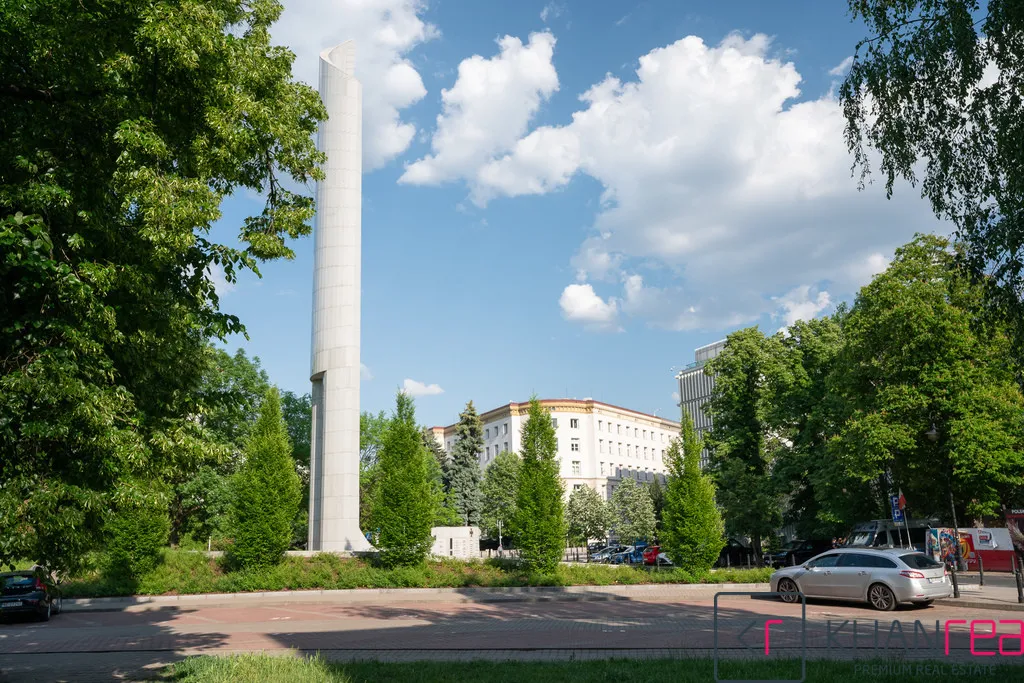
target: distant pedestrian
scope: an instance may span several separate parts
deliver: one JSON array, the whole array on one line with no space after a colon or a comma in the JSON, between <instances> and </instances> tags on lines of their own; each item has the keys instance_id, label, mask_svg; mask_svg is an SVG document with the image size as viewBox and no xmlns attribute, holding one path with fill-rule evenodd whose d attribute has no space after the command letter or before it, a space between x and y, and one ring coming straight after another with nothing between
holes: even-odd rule
<instances>
[{"instance_id":1,"label":"distant pedestrian","mask_svg":"<svg viewBox=\"0 0 1024 683\"><path fill-rule=\"evenodd\" d=\"M832 548L834 549L838 547L838 538L833 536L832 541Z\"/></svg>"}]
</instances>

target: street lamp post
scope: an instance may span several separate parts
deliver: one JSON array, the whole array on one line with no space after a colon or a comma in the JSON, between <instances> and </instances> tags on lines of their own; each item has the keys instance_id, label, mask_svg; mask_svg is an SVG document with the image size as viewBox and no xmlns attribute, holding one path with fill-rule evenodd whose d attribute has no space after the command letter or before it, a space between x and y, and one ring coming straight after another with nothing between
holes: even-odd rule
<instances>
[{"instance_id":1,"label":"street lamp post","mask_svg":"<svg viewBox=\"0 0 1024 683\"><path fill-rule=\"evenodd\" d=\"M956 577L956 573L959 569L961 557L960 554L960 541L953 494L952 488L953 478L952 465L951 470L949 484L949 498L950 502L953 526L954 556L954 569L952 578L955 598L959 598L959 589ZM929 441L936 445L940 435L934 421L930 428L925 434Z\"/></svg>"}]
</instances>

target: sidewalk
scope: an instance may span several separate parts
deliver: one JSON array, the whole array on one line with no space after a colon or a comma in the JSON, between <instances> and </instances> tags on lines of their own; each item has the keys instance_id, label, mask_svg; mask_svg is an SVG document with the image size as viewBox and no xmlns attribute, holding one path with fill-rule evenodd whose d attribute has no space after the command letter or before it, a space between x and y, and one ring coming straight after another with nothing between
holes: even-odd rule
<instances>
[{"instance_id":1,"label":"sidewalk","mask_svg":"<svg viewBox=\"0 0 1024 683\"><path fill-rule=\"evenodd\" d=\"M493 588L427 588L315 590L178 595L64 599L63 607L64 612L136 612L192 606L237 606L291 603L365 604L386 601L473 603L504 602L567 602L623 600L654 601L692 601L713 600L716 593L724 591L766 592L770 590L769 584L641 584L635 585Z\"/></svg>"},{"instance_id":2,"label":"sidewalk","mask_svg":"<svg viewBox=\"0 0 1024 683\"><path fill-rule=\"evenodd\" d=\"M986 573L984 586L979 585L979 576L977 572L963 572L958 575L960 598L950 598L936 601L936 604L975 609L993 609L1015 611L1024 611L1024 603L1019 603L1015 579L1011 574L1001 573Z\"/></svg>"}]
</instances>

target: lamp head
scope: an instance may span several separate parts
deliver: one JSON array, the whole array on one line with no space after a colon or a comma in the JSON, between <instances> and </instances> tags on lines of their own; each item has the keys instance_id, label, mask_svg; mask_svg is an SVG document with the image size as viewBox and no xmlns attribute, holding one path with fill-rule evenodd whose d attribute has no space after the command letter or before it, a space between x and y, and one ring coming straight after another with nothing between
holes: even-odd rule
<instances>
[{"instance_id":1,"label":"lamp head","mask_svg":"<svg viewBox=\"0 0 1024 683\"><path fill-rule=\"evenodd\" d=\"M939 437L939 433L936 426L933 422L929 430L925 434L929 441L933 443L937 442Z\"/></svg>"}]
</instances>

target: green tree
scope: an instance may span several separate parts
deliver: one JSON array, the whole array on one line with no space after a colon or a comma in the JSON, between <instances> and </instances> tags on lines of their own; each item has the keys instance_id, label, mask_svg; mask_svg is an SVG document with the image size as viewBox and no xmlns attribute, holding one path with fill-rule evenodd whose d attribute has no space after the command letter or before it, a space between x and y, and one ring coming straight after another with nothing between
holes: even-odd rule
<instances>
[{"instance_id":1,"label":"green tree","mask_svg":"<svg viewBox=\"0 0 1024 683\"><path fill-rule=\"evenodd\" d=\"M308 485L311 456L312 421L312 406L310 394L297 395L290 391L286 391L281 394L282 413L286 424L289 440L292 445L292 457L303 482Z\"/></svg>"},{"instance_id":2,"label":"green tree","mask_svg":"<svg viewBox=\"0 0 1024 683\"><path fill-rule=\"evenodd\" d=\"M432 491L435 502L436 515L433 524L435 526L462 526L462 521L450 500L450 496L445 488L445 479L443 465L446 460L446 455L429 428L423 427L421 433L424 447L430 455L428 459L428 468Z\"/></svg>"},{"instance_id":3,"label":"green tree","mask_svg":"<svg viewBox=\"0 0 1024 683\"><path fill-rule=\"evenodd\" d=\"M170 471L193 471L210 457L212 445L194 416L203 412L196 394L203 371L206 340L244 331L238 318L221 312L212 272L218 268L231 283L244 268L257 272L257 262L293 256L285 240L309 234L314 202L287 189L322 177L313 135L326 113L315 90L292 79L293 54L270 43L270 26L281 14L281 4L270 0L242 4L236 0L83 3L72 0L33 0L5 5L0 50L0 253L0 504L0 563L29 557L56 569L71 568L102 542L106 512L137 481L163 477ZM246 190L265 193L266 209L238 224L239 248L209 239L223 197Z\"/></svg>"},{"instance_id":4,"label":"green tree","mask_svg":"<svg viewBox=\"0 0 1024 683\"><path fill-rule=\"evenodd\" d=\"M218 516L223 510L204 511L201 506L208 503L217 508L226 502L222 488L239 467L247 438L258 418L260 405L271 385L258 357L249 358L242 348L231 354L209 343L203 352L205 363L196 394L198 420L209 443L204 453L197 453L191 466L167 469L163 477L173 486L170 507L172 520L171 543L178 543L189 528L207 527L209 520ZM204 540L209 536L199 536L196 540ZM213 486L207 491L201 490L205 486ZM189 517L197 516L202 519L194 520Z\"/></svg>"},{"instance_id":5,"label":"green tree","mask_svg":"<svg viewBox=\"0 0 1024 683\"><path fill-rule=\"evenodd\" d=\"M412 566L423 563L432 546L431 528L437 515L436 500L433 494L430 470L431 458L423 444L421 430L416 426L413 399L404 392L399 392L396 399L396 409L388 425L378 456L378 481L372 506L371 527L374 531L374 545L380 550L380 561L386 566Z\"/></svg>"},{"instance_id":6,"label":"green tree","mask_svg":"<svg viewBox=\"0 0 1024 683\"><path fill-rule=\"evenodd\" d=\"M656 528L654 508L647 487L627 477L615 488L610 501L610 507L613 516L612 527L621 541L629 543L636 541L653 540Z\"/></svg>"},{"instance_id":7,"label":"green tree","mask_svg":"<svg viewBox=\"0 0 1024 683\"><path fill-rule=\"evenodd\" d=\"M870 35L858 44L850 70L839 92L847 123L846 141L864 175L869 173L869 148L880 154L880 167L890 196L897 176L916 182L923 169L922 194L929 200L936 215L953 223L963 248L959 260L986 289L1017 331L1018 353L1024 340L1024 307L1020 294L1024 289L1024 169L1024 120L1019 94L1024 91L1024 17L1018 0L848 0L852 15L863 20Z\"/></svg>"},{"instance_id":8,"label":"green tree","mask_svg":"<svg viewBox=\"0 0 1024 683\"><path fill-rule=\"evenodd\" d=\"M807 538L820 538L846 534L852 524L863 519L856 496L839 496L843 503L822 507L820 491L828 489L830 498L845 487L854 492L858 487L850 480L838 480L828 461L827 444L838 418L837 396L828 388L838 355L843 347L843 322L848 311L842 304L834 315L807 321L799 321L788 327L788 334L782 339L783 359L792 380L779 387L772 401L774 408L769 421L774 432L783 438L771 473L783 502L783 523L794 525L799 536Z\"/></svg>"},{"instance_id":9,"label":"green tree","mask_svg":"<svg viewBox=\"0 0 1024 683\"><path fill-rule=\"evenodd\" d=\"M838 431L828 444L828 465L821 478L838 483L818 490L824 506L834 505L842 492L835 489L843 482L854 481L866 507L877 515L887 512L889 495L902 488L914 517L949 516L949 499L952 492L960 521L997 515L1002 505L1011 503L1024 484L1024 401L1016 378L1017 368L1008 362L1009 339L999 324L976 329L984 292L957 272L948 240L935 236L921 235L898 250L889 268L861 290L844 326L846 343L838 356L831 389L842 402ZM940 434L936 444L925 437L933 423Z\"/></svg>"},{"instance_id":10,"label":"green tree","mask_svg":"<svg viewBox=\"0 0 1024 683\"><path fill-rule=\"evenodd\" d=\"M771 475L773 463L784 442L774 428L775 398L788 381L786 364L782 360L781 335L766 337L756 326L729 334L725 350L705 366L705 372L716 376L712 396L705 410L712 419L713 427L708 439L711 454L709 471L716 483L718 502L723 508L726 528L730 535L749 535L756 556L759 560L762 540L775 532L781 524L781 499Z\"/></svg>"},{"instance_id":11,"label":"green tree","mask_svg":"<svg viewBox=\"0 0 1024 683\"><path fill-rule=\"evenodd\" d=\"M260 416L250 434L245 451L245 461L232 481L231 529L234 541L230 553L233 561L245 568L268 566L279 562L292 539L292 525L297 514L300 497L300 485L293 461L277 390L272 389L267 392L260 409Z\"/></svg>"},{"instance_id":12,"label":"green tree","mask_svg":"<svg viewBox=\"0 0 1024 683\"><path fill-rule=\"evenodd\" d=\"M170 529L167 501L161 496L155 499L146 493L146 489L155 489L162 492L163 485L158 482L139 482L132 496L123 500L118 508L106 520L107 535L105 572L119 578L137 579L157 566L161 552L167 543Z\"/></svg>"},{"instance_id":13,"label":"green tree","mask_svg":"<svg viewBox=\"0 0 1024 683\"><path fill-rule=\"evenodd\" d=\"M582 545L593 539L605 539L614 523L610 510L598 492L585 484L571 492L566 509L566 517L569 540L576 545Z\"/></svg>"},{"instance_id":14,"label":"green tree","mask_svg":"<svg viewBox=\"0 0 1024 683\"><path fill-rule=\"evenodd\" d=\"M221 539L229 534L228 520L230 511L231 491L230 477L220 473L208 465L204 465L187 481L179 486L176 491L184 525L181 529L182 535L187 535L196 541L204 542L213 538Z\"/></svg>"},{"instance_id":15,"label":"green tree","mask_svg":"<svg viewBox=\"0 0 1024 683\"><path fill-rule=\"evenodd\" d=\"M494 458L486 467L481 487L483 498L483 508L481 516L481 532L492 538L498 538L500 521L502 535L509 536L509 525L515 518L521 462L519 456L513 452L503 451Z\"/></svg>"},{"instance_id":16,"label":"green tree","mask_svg":"<svg viewBox=\"0 0 1024 683\"><path fill-rule=\"evenodd\" d=\"M662 484L661 476L655 473L653 480L646 485L648 489L648 493L652 501L654 508L657 528L661 528L663 517L663 513L665 502L665 490Z\"/></svg>"},{"instance_id":17,"label":"green tree","mask_svg":"<svg viewBox=\"0 0 1024 683\"><path fill-rule=\"evenodd\" d=\"M725 544L723 520L716 504L714 483L700 469L700 457L703 446L688 412L683 409L679 438L672 441L665 455L665 463L669 472L661 536L661 542L673 563L704 573L713 566Z\"/></svg>"},{"instance_id":18,"label":"green tree","mask_svg":"<svg viewBox=\"0 0 1024 683\"><path fill-rule=\"evenodd\" d=\"M555 570L564 552L566 528L564 519L563 490L557 459L557 443L549 412L532 396L527 419L521 430L521 461L513 531L523 564L529 571L550 572Z\"/></svg>"},{"instance_id":19,"label":"green tree","mask_svg":"<svg viewBox=\"0 0 1024 683\"><path fill-rule=\"evenodd\" d=\"M384 411L374 414L363 410L360 415L360 521L362 529L367 529L371 523L373 501L375 500L379 469L377 465L378 454L381 448L390 420Z\"/></svg>"},{"instance_id":20,"label":"green tree","mask_svg":"<svg viewBox=\"0 0 1024 683\"><path fill-rule=\"evenodd\" d=\"M448 465L448 479L450 499L463 524L477 526L480 522L480 516L482 508L480 455L484 449L483 426L471 400L461 414L455 430L455 440Z\"/></svg>"}]
</instances>

